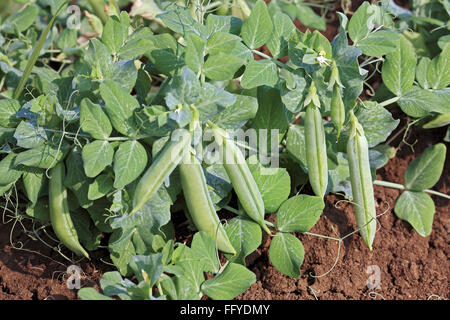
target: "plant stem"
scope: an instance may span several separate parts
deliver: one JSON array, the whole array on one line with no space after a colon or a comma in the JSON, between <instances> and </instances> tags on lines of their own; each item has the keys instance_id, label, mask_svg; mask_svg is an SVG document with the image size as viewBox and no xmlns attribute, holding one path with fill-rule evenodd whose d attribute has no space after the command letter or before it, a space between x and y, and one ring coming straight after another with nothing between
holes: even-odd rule
<instances>
[{"instance_id":1,"label":"plant stem","mask_svg":"<svg viewBox=\"0 0 450 320\"><path fill-rule=\"evenodd\" d=\"M384 107L391 104L396 102L398 101L400 97L394 97L392 98L387 100L381 103L379 103L380 108L381 107Z\"/></svg>"},{"instance_id":2,"label":"plant stem","mask_svg":"<svg viewBox=\"0 0 450 320\"><path fill-rule=\"evenodd\" d=\"M373 182L376 186L377 185L390 188L402 190L405 190L405 187L403 185L391 182L384 181L380 180L376 180ZM450 196L446 194L436 191L430 189L426 189L422 191L428 193L448 199L450 199Z\"/></svg>"}]
</instances>

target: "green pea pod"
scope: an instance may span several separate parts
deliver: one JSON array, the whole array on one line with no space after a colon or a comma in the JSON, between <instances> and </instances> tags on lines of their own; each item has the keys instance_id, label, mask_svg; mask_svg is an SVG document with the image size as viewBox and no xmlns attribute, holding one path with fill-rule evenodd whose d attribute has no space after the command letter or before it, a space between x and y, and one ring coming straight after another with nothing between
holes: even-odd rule
<instances>
[{"instance_id":1,"label":"green pea pod","mask_svg":"<svg viewBox=\"0 0 450 320\"><path fill-rule=\"evenodd\" d=\"M188 130L180 129L173 132L170 140L166 143L164 147L152 163L140 180L135 190L133 201L133 208L130 214L136 213L158 190L162 184L177 166L190 146L192 137L190 132Z\"/></svg>"},{"instance_id":2,"label":"green pea pod","mask_svg":"<svg viewBox=\"0 0 450 320\"><path fill-rule=\"evenodd\" d=\"M215 138L218 144L221 145L220 152L224 167L240 202L247 215L261 226L263 230L270 234L270 231L264 221L264 216L265 212L264 203L256 182L253 177L242 153L238 146L228 137L227 133L216 126L212 124Z\"/></svg>"},{"instance_id":3,"label":"green pea pod","mask_svg":"<svg viewBox=\"0 0 450 320\"><path fill-rule=\"evenodd\" d=\"M371 250L376 231L376 214L371 171L369 161L368 143L362 127L359 123L355 115L350 111L351 130L349 139L347 145L347 153L348 157L352 190L356 220L362 238Z\"/></svg>"},{"instance_id":4,"label":"green pea pod","mask_svg":"<svg viewBox=\"0 0 450 320\"><path fill-rule=\"evenodd\" d=\"M49 198L50 218L53 229L57 237L65 246L76 254L81 256L82 255L89 259L89 255L79 242L78 236L70 215L67 197L67 191L63 184L65 172L65 167L63 162L59 162L56 166L51 169L50 173L51 177L49 180Z\"/></svg>"},{"instance_id":5,"label":"green pea pod","mask_svg":"<svg viewBox=\"0 0 450 320\"><path fill-rule=\"evenodd\" d=\"M323 197L327 189L328 181L328 168L325 135L320 109L312 102L306 106L305 124L306 156L309 180L314 193L318 196Z\"/></svg>"},{"instance_id":6,"label":"green pea pod","mask_svg":"<svg viewBox=\"0 0 450 320\"><path fill-rule=\"evenodd\" d=\"M224 228L220 222L209 194L208 188L202 167L200 163L192 153L187 152L185 158L179 165L181 184L186 203L191 217L195 225L199 231L207 232L211 237L215 239L219 250L226 253L237 254L229 239Z\"/></svg>"},{"instance_id":7,"label":"green pea pod","mask_svg":"<svg viewBox=\"0 0 450 320\"><path fill-rule=\"evenodd\" d=\"M345 120L345 109L343 101L341 96L339 84L335 84L333 87L333 92L331 102L331 119L337 131L337 138L339 138L342 126L344 124Z\"/></svg>"}]
</instances>

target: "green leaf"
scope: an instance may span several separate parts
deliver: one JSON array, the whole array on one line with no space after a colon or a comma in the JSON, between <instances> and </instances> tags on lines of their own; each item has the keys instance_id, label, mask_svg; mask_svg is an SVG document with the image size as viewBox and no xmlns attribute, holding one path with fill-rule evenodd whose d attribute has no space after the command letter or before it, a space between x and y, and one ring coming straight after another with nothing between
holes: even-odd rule
<instances>
[{"instance_id":1,"label":"green leaf","mask_svg":"<svg viewBox=\"0 0 450 320\"><path fill-rule=\"evenodd\" d=\"M172 35L166 33L164 34L155 35L152 45L151 50L146 53L146 55L150 60L155 67L164 74L172 76L177 70L182 68L185 64L184 59L184 49L175 39Z\"/></svg>"},{"instance_id":2,"label":"green leaf","mask_svg":"<svg viewBox=\"0 0 450 320\"><path fill-rule=\"evenodd\" d=\"M78 297L83 300L113 300L113 299L109 297L99 293L98 291L93 288L89 287L85 288L81 288L78 292Z\"/></svg>"},{"instance_id":3,"label":"green leaf","mask_svg":"<svg viewBox=\"0 0 450 320\"><path fill-rule=\"evenodd\" d=\"M115 82L107 80L100 85L100 92L102 97L105 102L105 109L113 126L118 132L128 136L133 136L136 132L136 124L133 115L134 111L139 108L139 102Z\"/></svg>"},{"instance_id":4,"label":"green leaf","mask_svg":"<svg viewBox=\"0 0 450 320\"><path fill-rule=\"evenodd\" d=\"M18 169L14 163L15 163L17 156L18 155L12 152L5 157L0 161L0 186L5 186L15 182L16 181L21 177L22 173L22 171Z\"/></svg>"},{"instance_id":5,"label":"green leaf","mask_svg":"<svg viewBox=\"0 0 450 320\"><path fill-rule=\"evenodd\" d=\"M289 276L294 278L298 278L300 274L300 268L303 262L304 258L304 249L301 241L291 234L289 233L278 232L272 239L269 250L269 257L271 262L276 269L282 273Z\"/></svg>"},{"instance_id":6,"label":"green leaf","mask_svg":"<svg viewBox=\"0 0 450 320\"><path fill-rule=\"evenodd\" d=\"M39 126L33 125L31 122L21 121L17 127L13 137L17 140L17 145L23 148L31 149L37 147L42 144L47 140L47 134L44 128Z\"/></svg>"},{"instance_id":7,"label":"green leaf","mask_svg":"<svg viewBox=\"0 0 450 320\"><path fill-rule=\"evenodd\" d=\"M205 47L206 45L204 40L195 34L193 33L189 35L187 41L185 58L186 64L190 69L196 73L199 73L204 63Z\"/></svg>"},{"instance_id":8,"label":"green leaf","mask_svg":"<svg viewBox=\"0 0 450 320\"><path fill-rule=\"evenodd\" d=\"M317 15L311 7L307 5L303 5L302 3L296 3L291 5L293 5L293 10L296 14L296 17L306 26L324 31L326 28L325 18L321 16ZM289 14L290 11L284 11Z\"/></svg>"},{"instance_id":9,"label":"green leaf","mask_svg":"<svg viewBox=\"0 0 450 320\"><path fill-rule=\"evenodd\" d=\"M110 53L114 55L118 53L120 49L124 44L126 40L127 33L124 32L124 28L118 18L114 16L110 16L103 28L102 37L102 41L105 46L109 49Z\"/></svg>"},{"instance_id":10,"label":"green leaf","mask_svg":"<svg viewBox=\"0 0 450 320\"><path fill-rule=\"evenodd\" d=\"M304 126L297 125L291 124L288 131L286 143L286 148L290 155L306 169L306 154L305 131Z\"/></svg>"},{"instance_id":11,"label":"green leaf","mask_svg":"<svg viewBox=\"0 0 450 320\"><path fill-rule=\"evenodd\" d=\"M422 57L419 61L419 62L416 69L416 79L419 84L422 88L426 89L430 88L427 80L427 71L429 67L430 62L431 62L430 58L426 57Z\"/></svg>"},{"instance_id":12,"label":"green leaf","mask_svg":"<svg viewBox=\"0 0 450 320\"><path fill-rule=\"evenodd\" d=\"M120 60L115 62L113 68L113 74L110 79L118 83L125 91L130 92L134 87L136 83L138 72L135 65L134 60Z\"/></svg>"},{"instance_id":13,"label":"green leaf","mask_svg":"<svg viewBox=\"0 0 450 320\"><path fill-rule=\"evenodd\" d=\"M375 146L385 141L389 137L393 130L397 127L400 122L400 120L393 119L392 114L384 108L375 103L369 101L364 103L368 108L361 106L355 114L363 128L366 137L370 148Z\"/></svg>"},{"instance_id":14,"label":"green leaf","mask_svg":"<svg viewBox=\"0 0 450 320\"><path fill-rule=\"evenodd\" d=\"M193 19L193 18L190 12L187 8L179 6L173 3L171 3L163 8L164 12L157 15L156 17L162 20L167 27L173 31L182 35L187 38L188 34L193 33L202 38L206 38L206 27L197 21Z\"/></svg>"},{"instance_id":15,"label":"green leaf","mask_svg":"<svg viewBox=\"0 0 450 320\"><path fill-rule=\"evenodd\" d=\"M204 65L203 70L204 74L210 79L220 81L233 79L236 71L246 62L240 58L230 54L218 53L218 54L209 56Z\"/></svg>"},{"instance_id":16,"label":"green leaf","mask_svg":"<svg viewBox=\"0 0 450 320\"><path fill-rule=\"evenodd\" d=\"M297 195L283 202L277 213L277 226L280 231L285 232L306 232L310 230L320 218L325 206L323 199L320 197L305 195Z\"/></svg>"},{"instance_id":17,"label":"green leaf","mask_svg":"<svg viewBox=\"0 0 450 320\"><path fill-rule=\"evenodd\" d=\"M445 113L447 114L440 114L436 116L431 120L425 124L423 126L424 129L428 129L441 127L446 126L450 124L450 113Z\"/></svg>"},{"instance_id":18,"label":"green leaf","mask_svg":"<svg viewBox=\"0 0 450 320\"><path fill-rule=\"evenodd\" d=\"M91 177L96 177L100 173L108 166L112 164L114 154L114 150L110 143L106 141L97 140L84 146L82 150L82 157L86 176Z\"/></svg>"},{"instance_id":19,"label":"green leaf","mask_svg":"<svg viewBox=\"0 0 450 320\"><path fill-rule=\"evenodd\" d=\"M235 255L226 254L227 259L231 262L237 263L241 264L245 266L245 257L257 249L261 243L262 239L262 233L261 228L258 224L253 221L241 216L239 216L232 219L225 225L225 229L228 236L233 247L236 251Z\"/></svg>"},{"instance_id":20,"label":"green leaf","mask_svg":"<svg viewBox=\"0 0 450 320\"><path fill-rule=\"evenodd\" d=\"M85 61L90 65L91 69L91 77L99 80L108 79L113 76L113 60L111 54L106 46L97 39L94 38L90 40L88 49L84 55Z\"/></svg>"},{"instance_id":21,"label":"green leaf","mask_svg":"<svg viewBox=\"0 0 450 320\"><path fill-rule=\"evenodd\" d=\"M131 141L127 141L121 144L115 154L114 159L114 171L115 175L114 186L116 188L121 188L130 183L134 181L144 170L147 164L147 154L145 149L142 144L135 140Z\"/></svg>"},{"instance_id":22,"label":"green leaf","mask_svg":"<svg viewBox=\"0 0 450 320\"><path fill-rule=\"evenodd\" d=\"M82 151L79 147L75 147L69 154L65 161L67 170L64 182L64 185L72 191L75 195L78 201L79 205L85 208L89 207L92 203L92 201L88 199L87 194L88 194L89 184L92 182L91 179L86 176L83 164Z\"/></svg>"},{"instance_id":23,"label":"green leaf","mask_svg":"<svg viewBox=\"0 0 450 320\"><path fill-rule=\"evenodd\" d=\"M253 60L247 65L241 81L241 86L246 89L250 89L264 85L271 86L275 86L278 80L278 69L275 63L269 60L263 59L265 60L259 60L257 61Z\"/></svg>"},{"instance_id":24,"label":"green leaf","mask_svg":"<svg viewBox=\"0 0 450 320\"><path fill-rule=\"evenodd\" d=\"M439 96L433 92L416 86L413 86L411 90L401 96L397 103L403 111L409 116L418 118L426 116L431 112L445 113L450 110L450 103L446 101Z\"/></svg>"},{"instance_id":25,"label":"green leaf","mask_svg":"<svg viewBox=\"0 0 450 320\"><path fill-rule=\"evenodd\" d=\"M38 199L36 203L30 204L31 205L27 206L26 213L29 216L42 222L49 222L50 220L50 214L49 201L47 197L43 197Z\"/></svg>"},{"instance_id":26,"label":"green leaf","mask_svg":"<svg viewBox=\"0 0 450 320\"><path fill-rule=\"evenodd\" d=\"M219 270L220 263L216 249L216 245L215 240L205 232L201 231L195 234L193 238L190 251L194 259L202 261L203 267L203 271L206 272L216 274Z\"/></svg>"},{"instance_id":27,"label":"green leaf","mask_svg":"<svg viewBox=\"0 0 450 320\"><path fill-rule=\"evenodd\" d=\"M376 10L369 2L365 1L356 11L352 16L348 24L348 30L349 36L354 43L356 43L360 40L366 37L369 33L374 27L374 23Z\"/></svg>"},{"instance_id":28,"label":"green leaf","mask_svg":"<svg viewBox=\"0 0 450 320\"><path fill-rule=\"evenodd\" d=\"M154 38L153 33L149 27L141 27L133 32L125 43L120 49L117 56L121 59L136 59L140 57L145 54L148 50L154 46Z\"/></svg>"},{"instance_id":29,"label":"green leaf","mask_svg":"<svg viewBox=\"0 0 450 320\"><path fill-rule=\"evenodd\" d=\"M263 199L265 211L268 213L273 213L277 211L280 206L289 196L291 190L290 177L286 169L284 168L267 168L263 166L258 162L257 164L252 164L256 159L256 157L251 157L246 161L249 162L249 167Z\"/></svg>"},{"instance_id":30,"label":"green leaf","mask_svg":"<svg viewBox=\"0 0 450 320\"><path fill-rule=\"evenodd\" d=\"M435 210L435 206L431 197L427 194L423 192L405 191L401 195L396 202L394 210L396 214L400 219L408 221L423 238L431 234Z\"/></svg>"},{"instance_id":31,"label":"green leaf","mask_svg":"<svg viewBox=\"0 0 450 320\"><path fill-rule=\"evenodd\" d=\"M271 36L267 43L267 46L273 57L282 57L287 55L288 45L288 40L296 28L289 16L281 12L277 12L273 17L274 28Z\"/></svg>"},{"instance_id":32,"label":"green leaf","mask_svg":"<svg viewBox=\"0 0 450 320\"><path fill-rule=\"evenodd\" d=\"M362 53L366 55L376 57L380 57L396 50L396 49L399 44L399 35L394 32L385 30L381 30L374 33L370 33L365 39L363 39L357 43L357 48L361 49Z\"/></svg>"},{"instance_id":33,"label":"green leaf","mask_svg":"<svg viewBox=\"0 0 450 320\"><path fill-rule=\"evenodd\" d=\"M159 279L163 271L162 257L162 253L153 253L155 254L143 255L138 255L133 257L130 261L130 266L136 276L136 277L139 282L144 281L149 282L149 287L153 287L158 279ZM143 271L148 275L147 281L143 275Z\"/></svg>"},{"instance_id":34,"label":"green leaf","mask_svg":"<svg viewBox=\"0 0 450 320\"><path fill-rule=\"evenodd\" d=\"M136 255L136 251L132 241L132 237L136 231L135 229L130 229L123 232L119 229L113 232L110 238L108 247L110 251L110 257L115 266L122 275L128 275L132 272L128 264L131 258Z\"/></svg>"},{"instance_id":35,"label":"green leaf","mask_svg":"<svg viewBox=\"0 0 450 320\"><path fill-rule=\"evenodd\" d=\"M236 99L235 103L216 115L210 120L223 129L240 128L249 120L255 117L258 109L258 102L256 98L250 96L240 95L234 95Z\"/></svg>"},{"instance_id":36,"label":"green leaf","mask_svg":"<svg viewBox=\"0 0 450 320\"><path fill-rule=\"evenodd\" d=\"M414 159L409 165L405 173L405 186L407 190L420 191L433 187L438 181L442 173L445 161L446 153L446 146L442 143L441 143L428 147L419 157Z\"/></svg>"},{"instance_id":37,"label":"green leaf","mask_svg":"<svg viewBox=\"0 0 450 320\"><path fill-rule=\"evenodd\" d=\"M248 289L252 283L256 283L256 278L255 274L243 266L235 263L229 263L223 271L215 277L204 282L201 286L201 291L214 300L231 300Z\"/></svg>"},{"instance_id":38,"label":"green leaf","mask_svg":"<svg viewBox=\"0 0 450 320\"><path fill-rule=\"evenodd\" d=\"M242 25L242 20L236 17L232 16L224 16L209 14L206 20L206 26L208 33L208 38L214 34L218 32L223 32L238 35L240 32Z\"/></svg>"},{"instance_id":39,"label":"green leaf","mask_svg":"<svg viewBox=\"0 0 450 320\"><path fill-rule=\"evenodd\" d=\"M450 83L450 72L447 71L450 70L450 44L446 44L441 53L433 59L429 65L426 76L427 77L427 81L429 85L432 89L441 89L447 87Z\"/></svg>"},{"instance_id":40,"label":"green leaf","mask_svg":"<svg viewBox=\"0 0 450 320\"><path fill-rule=\"evenodd\" d=\"M88 195L88 199L91 200L96 200L108 194L113 188L113 178L108 174L100 174L89 186Z\"/></svg>"},{"instance_id":41,"label":"green leaf","mask_svg":"<svg viewBox=\"0 0 450 320\"><path fill-rule=\"evenodd\" d=\"M19 111L21 107L18 101L17 100L9 99L1 99L0 102L0 125L1 127L12 128L16 127L19 122L19 120L16 116L17 112Z\"/></svg>"},{"instance_id":42,"label":"green leaf","mask_svg":"<svg viewBox=\"0 0 450 320\"><path fill-rule=\"evenodd\" d=\"M262 154L268 154L274 146L275 141L281 142L280 140L286 132L289 124L288 113L285 109L282 103L279 89L264 86L262 87L258 87L257 94L259 105L258 111L252 122L252 128L257 129L259 134L264 132L259 132L259 129L268 129L267 137L262 137L264 144L259 144ZM266 143L267 147L263 149ZM275 129L273 133L271 129ZM278 130L278 135L276 131L276 130Z\"/></svg>"},{"instance_id":43,"label":"green leaf","mask_svg":"<svg viewBox=\"0 0 450 320\"><path fill-rule=\"evenodd\" d=\"M246 45L251 49L255 49L260 47L266 43L269 39L271 35L273 29L273 25L266 5L264 1L258 0L252 10L250 15L242 25L241 36Z\"/></svg>"},{"instance_id":44,"label":"green leaf","mask_svg":"<svg viewBox=\"0 0 450 320\"><path fill-rule=\"evenodd\" d=\"M23 175L23 182L25 190L27 197L32 203L37 203L39 196L43 194L46 190L47 186L47 179L45 175L45 171L43 169L33 168L29 168ZM1 168L1 161L0 166Z\"/></svg>"},{"instance_id":45,"label":"green leaf","mask_svg":"<svg viewBox=\"0 0 450 320\"><path fill-rule=\"evenodd\" d=\"M409 41L404 36L400 35L399 45L395 51L386 55L386 59L382 68L382 76L383 82L390 91L399 97L409 91L412 87L415 75L415 68L417 60L414 49Z\"/></svg>"},{"instance_id":46,"label":"green leaf","mask_svg":"<svg viewBox=\"0 0 450 320\"><path fill-rule=\"evenodd\" d=\"M15 13L8 17L3 23L1 27L2 31L9 34L16 34L21 33L27 30L35 21L38 15L39 11L35 5L31 4L32 5L27 6L22 10Z\"/></svg>"},{"instance_id":47,"label":"green leaf","mask_svg":"<svg viewBox=\"0 0 450 320\"><path fill-rule=\"evenodd\" d=\"M71 49L77 47L77 30L71 29L64 29L60 34L58 39L56 43L57 47L66 52L68 53L71 51L67 49Z\"/></svg>"},{"instance_id":48,"label":"green leaf","mask_svg":"<svg viewBox=\"0 0 450 320\"><path fill-rule=\"evenodd\" d=\"M206 52L211 55L215 55L221 53L231 53L234 48L241 42L241 38L235 35L229 33L221 32L216 32L208 39L206 47Z\"/></svg>"},{"instance_id":49,"label":"green leaf","mask_svg":"<svg viewBox=\"0 0 450 320\"><path fill-rule=\"evenodd\" d=\"M36 148L21 152L16 158L15 165L22 165L32 167L36 167L45 169L52 168L60 161L62 160L65 154L68 150L69 146L66 142L63 142L61 147L52 143L44 144Z\"/></svg>"},{"instance_id":50,"label":"green leaf","mask_svg":"<svg viewBox=\"0 0 450 320\"><path fill-rule=\"evenodd\" d=\"M88 98L82 100L80 107L80 123L81 129L85 132L89 134L95 139L101 139L99 140L107 139L110 135L112 131L112 127L108 117L107 116L100 105L92 103Z\"/></svg>"}]
</instances>

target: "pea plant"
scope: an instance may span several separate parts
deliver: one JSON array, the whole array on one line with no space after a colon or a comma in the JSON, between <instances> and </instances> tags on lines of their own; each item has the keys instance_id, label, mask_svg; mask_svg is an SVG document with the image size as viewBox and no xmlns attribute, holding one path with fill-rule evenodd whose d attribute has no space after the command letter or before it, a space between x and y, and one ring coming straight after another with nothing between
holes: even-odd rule
<instances>
[{"instance_id":1,"label":"pea plant","mask_svg":"<svg viewBox=\"0 0 450 320\"><path fill-rule=\"evenodd\" d=\"M411 224L422 237L430 235L435 208L430 194L450 198L432 189L442 174L447 149L442 142L428 148L408 166L403 185L375 179L377 169L382 168L397 151L386 141L394 130L407 133L411 124L429 128L447 125L450 112L448 28L440 28L439 49L418 58L420 50L397 21L403 19L389 0L376 5L365 1L350 18L339 12L340 30L332 43L318 31L299 32L291 19L306 19L303 24L324 30L321 18L307 14L311 8L299 1L261 1L186 2L138 1L129 12L119 10L130 1L78 1L85 12L78 29L69 28L68 0L15 1L21 9L0 21L0 146L0 186L5 214L12 219L28 219L40 227L31 233L70 260L75 256L90 258L91 252L105 246L117 271L105 273L100 283L103 294L90 287L79 290L81 299L200 299L205 295L213 299L232 299L248 289L257 276L246 267L246 257L259 247L264 233L271 237L269 257L274 268L291 277L298 277L306 253L295 233L310 233L325 208L324 196L333 192L353 203L358 232L370 250L374 250L378 216L372 184L404 190L394 208L395 215ZM364 97L363 89L381 64L382 86L369 101ZM388 109L397 104L410 120L403 129ZM180 231L193 232L190 242L176 242ZM50 236L45 230L52 229L57 238ZM183 212L188 222L179 223ZM270 54L261 52L264 45Z\"/></svg>"}]
</instances>

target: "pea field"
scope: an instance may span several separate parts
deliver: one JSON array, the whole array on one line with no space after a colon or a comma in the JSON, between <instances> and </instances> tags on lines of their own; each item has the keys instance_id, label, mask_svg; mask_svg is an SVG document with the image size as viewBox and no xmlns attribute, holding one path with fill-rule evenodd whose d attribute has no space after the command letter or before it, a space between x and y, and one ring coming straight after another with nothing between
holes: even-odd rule
<instances>
[{"instance_id":1,"label":"pea field","mask_svg":"<svg viewBox=\"0 0 450 320\"><path fill-rule=\"evenodd\" d=\"M450 137L450 1L446 0L381 0L377 1L279 0L0 0L0 300L439 300L449 299L450 257L450 162L448 147Z\"/></svg>"}]
</instances>

